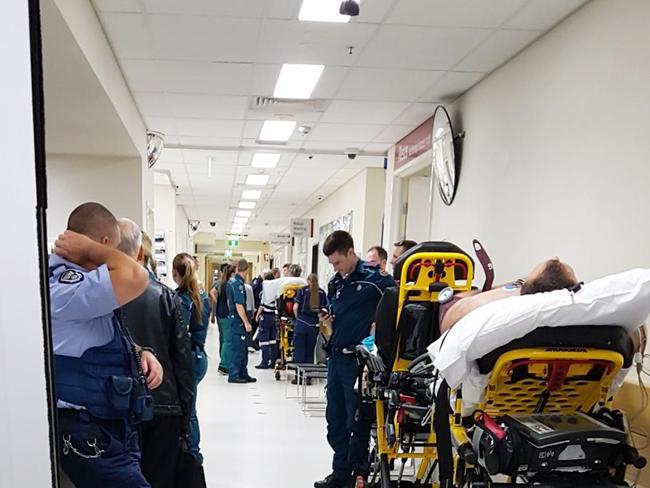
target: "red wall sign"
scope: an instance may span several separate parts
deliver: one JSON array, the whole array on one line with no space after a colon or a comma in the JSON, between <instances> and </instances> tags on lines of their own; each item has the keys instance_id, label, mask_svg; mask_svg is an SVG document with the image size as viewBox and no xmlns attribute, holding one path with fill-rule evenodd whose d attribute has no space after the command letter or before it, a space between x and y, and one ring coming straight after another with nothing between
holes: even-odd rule
<instances>
[{"instance_id":1,"label":"red wall sign","mask_svg":"<svg viewBox=\"0 0 650 488\"><path fill-rule=\"evenodd\" d=\"M432 140L433 116L424 122L410 133L399 141L396 145L395 158L395 163L394 167L396 170L432 148Z\"/></svg>"}]
</instances>

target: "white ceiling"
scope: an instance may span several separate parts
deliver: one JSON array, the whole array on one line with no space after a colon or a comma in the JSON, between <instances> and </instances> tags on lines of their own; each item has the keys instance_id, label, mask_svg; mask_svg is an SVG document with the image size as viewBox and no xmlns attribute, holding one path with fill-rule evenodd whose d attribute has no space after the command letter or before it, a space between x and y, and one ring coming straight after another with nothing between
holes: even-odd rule
<instances>
[{"instance_id":1,"label":"white ceiling","mask_svg":"<svg viewBox=\"0 0 650 488\"><path fill-rule=\"evenodd\" d=\"M170 171L189 218L217 222L217 233L224 232L231 221L248 173L260 173L249 166L259 132L264 118L290 118L312 129L306 137L295 131L277 168L265 171L271 176L247 229L251 236L263 238L286 227L291 216L298 217L365 167L383 167L383 152L431 115L436 104L453 100L587 1L582 0L362 0L360 16L346 24L297 21L301 0L94 0L96 9L149 130L165 132L167 145L208 147L212 149L166 148L157 167ZM325 69L312 97L325 100L324 110L276 114L249 109L255 96L272 96L282 63L325 64ZM349 161L342 153L348 146L375 153ZM208 156L214 157L213 176L207 177Z\"/></svg>"}]
</instances>

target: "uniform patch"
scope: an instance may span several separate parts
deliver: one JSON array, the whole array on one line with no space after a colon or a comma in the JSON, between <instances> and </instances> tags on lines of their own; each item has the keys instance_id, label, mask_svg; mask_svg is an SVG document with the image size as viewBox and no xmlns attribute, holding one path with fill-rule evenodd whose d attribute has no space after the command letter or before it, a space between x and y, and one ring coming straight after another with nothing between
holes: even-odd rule
<instances>
[{"instance_id":1,"label":"uniform patch","mask_svg":"<svg viewBox=\"0 0 650 488\"><path fill-rule=\"evenodd\" d=\"M72 269L68 269L61 274L59 278L59 283L68 284L75 284L80 282L84 280L84 275L80 272Z\"/></svg>"}]
</instances>

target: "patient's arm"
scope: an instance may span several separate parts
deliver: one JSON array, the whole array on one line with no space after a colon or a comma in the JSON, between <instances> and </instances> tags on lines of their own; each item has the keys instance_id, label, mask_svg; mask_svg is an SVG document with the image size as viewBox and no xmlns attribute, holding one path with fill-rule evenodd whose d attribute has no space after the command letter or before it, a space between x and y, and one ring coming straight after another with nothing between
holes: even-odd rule
<instances>
[{"instance_id":1,"label":"patient's arm","mask_svg":"<svg viewBox=\"0 0 650 488\"><path fill-rule=\"evenodd\" d=\"M466 315L482 305L520 294L520 289L512 287L500 287L481 293L465 297L450 307L444 316L440 328L441 334L445 332Z\"/></svg>"}]
</instances>

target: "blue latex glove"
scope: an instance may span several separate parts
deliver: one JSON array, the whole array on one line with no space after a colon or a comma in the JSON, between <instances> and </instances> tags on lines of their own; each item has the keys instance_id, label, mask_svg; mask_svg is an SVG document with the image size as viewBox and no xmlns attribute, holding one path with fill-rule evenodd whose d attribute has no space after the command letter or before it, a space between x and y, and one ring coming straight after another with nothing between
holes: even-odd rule
<instances>
[{"instance_id":1,"label":"blue latex glove","mask_svg":"<svg viewBox=\"0 0 650 488\"><path fill-rule=\"evenodd\" d=\"M361 341L361 344L366 347L369 351L373 351L375 344L375 337L371 335L365 338Z\"/></svg>"}]
</instances>

